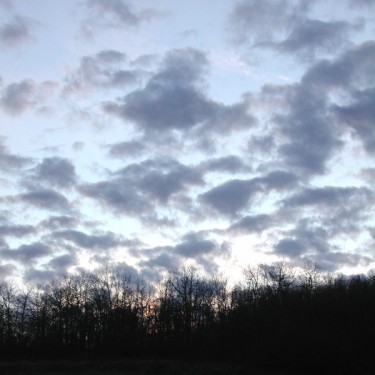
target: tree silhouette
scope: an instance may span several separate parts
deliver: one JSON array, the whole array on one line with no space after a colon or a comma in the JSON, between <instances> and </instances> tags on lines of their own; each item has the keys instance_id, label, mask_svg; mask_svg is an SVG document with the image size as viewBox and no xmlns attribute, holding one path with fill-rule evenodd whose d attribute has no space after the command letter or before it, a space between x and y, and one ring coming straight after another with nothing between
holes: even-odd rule
<instances>
[{"instance_id":1,"label":"tree silhouette","mask_svg":"<svg viewBox=\"0 0 375 375\"><path fill-rule=\"evenodd\" d=\"M355 373L361 373L374 366L372 341L375 334L375 273L347 277L343 275L322 277L315 266L306 266L301 272L284 261L270 265L249 266L244 270L244 282L228 290L226 281L216 277L204 277L193 267L186 267L176 272L170 272L158 287L153 287L120 269L70 275L56 280L45 286L21 293L12 283L0 283L0 357L7 358L22 356L50 358L73 356L160 356L176 358L224 359L245 362L253 366L299 370L326 368L337 372L345 368Z\"/></svg>"}]
</instances>

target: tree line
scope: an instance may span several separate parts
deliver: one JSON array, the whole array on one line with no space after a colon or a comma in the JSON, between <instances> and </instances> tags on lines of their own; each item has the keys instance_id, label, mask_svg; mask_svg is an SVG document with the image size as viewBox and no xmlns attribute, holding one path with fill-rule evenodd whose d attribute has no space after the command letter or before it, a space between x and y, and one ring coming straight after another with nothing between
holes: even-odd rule
<instances>
[{"instance_id":1,"label":"tree line","mask_svg":"<svg viewBox=\"0 0 375 375\"><path fill-rule=\"evenodd\" d=\"M171 272L156 288L120 270L102 270L96 273L83 273L60 278L44 286L21 291L11 283L0 283L0 358L48 358L94 356L113 356L124 357L135 356L238 361L252 366L300 369L323 367L361 371L375 365L373 351L375 336L375 274L349 276L323 276L313 267L307 267L301 272L284 262L245 268L243 282L229 289L226 281L218 277L205 277L192 267L186 267L177 272Z\"/></svg>"}]
</instances>

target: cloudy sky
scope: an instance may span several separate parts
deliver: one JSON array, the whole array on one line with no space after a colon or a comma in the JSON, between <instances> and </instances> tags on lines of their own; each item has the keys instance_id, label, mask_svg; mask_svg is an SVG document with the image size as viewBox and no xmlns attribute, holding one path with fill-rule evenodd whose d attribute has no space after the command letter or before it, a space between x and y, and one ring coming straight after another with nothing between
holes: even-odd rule
<instances>
[{"instance_id":1,"label":"cloudy sky","mask_svg":"<svg viewBox=\"0 0 375 375\"><path fill-rule=\"evenodd\" d=\"M375 267L375 85L375 0L243 0L193 0L187 1L165 0L0 0L0 279L14 279L29 283L44 282L67 272L119 265L153 282L165 272L185 264L193 264L208 274L220 273L232 278L239 276L243 266L282 259L298 265L313 261L327 272L362 272Z\"/></svg>"}]
</instances>

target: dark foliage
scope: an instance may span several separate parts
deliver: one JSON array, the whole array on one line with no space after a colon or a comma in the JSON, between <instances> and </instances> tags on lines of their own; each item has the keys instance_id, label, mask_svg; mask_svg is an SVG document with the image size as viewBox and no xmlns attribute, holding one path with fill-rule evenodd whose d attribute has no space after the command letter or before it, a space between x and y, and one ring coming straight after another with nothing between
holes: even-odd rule
<instances>
[{"instance_id":1,"label":"dark foliage","mask_svg":"<svg viewBox=\"0 0 375 375\"><path fill-rule=\"evenodd\" d=\"M282 369L286 371L326 371L332 373L365 373L375 367L373 344L375 340L375 275L322 277L311 267L301 274L284 262L269 266L263 265L245 270L245 283L228 290L225 280L217 278L204 278L191 268L170 274L156 290L124 273L105 271L95 274L85 273L60 279L44 287L21 293L11 284L0 284L0 359L36 358L50 359L78 357L93 358L109 356L119 358L139 357L235 361L254 368Z\"/></svg>"}]
</instances>

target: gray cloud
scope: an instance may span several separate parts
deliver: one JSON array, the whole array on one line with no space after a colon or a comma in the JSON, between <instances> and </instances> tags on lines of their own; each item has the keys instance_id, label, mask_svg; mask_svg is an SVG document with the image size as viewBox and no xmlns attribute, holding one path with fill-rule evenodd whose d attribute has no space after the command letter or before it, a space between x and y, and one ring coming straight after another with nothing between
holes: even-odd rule
<instances>
[{"instance_id":1,"label":"gray cloud","mask_svg":"<svg viewBox=\"0 0 375 375\"><path fill-rule=\"evenodd\" d=\"M10 264L0 264L0 282L5 281L7 278L12 276L16 270L16 268L14 265ZM0 252L1 254L1 249Z\"/></svg>"},{"instance_id":2,"label":"gray cloud","mask_svg":"<svg viewBox=\"0 0 375 375\"><path fill-rule=\"evenodd\" d=\"M0 0L0 7L1 7L6 10L10 10L14 7L13 6L11 2L11 0Z\"/></svg>"},{"instance_id":3,"label":"gray cloud","mask_svg":"<svg viewBox=\"0 0 375 375\"><path fill-rule=\"evenodd\" d=\"M274 171L262 177L257 177L252 179L242 180L237 179L228 181L200 195L200 200L205 204L226 215L233 215L247 208L248 204L257 193L267 194L271 190L280 190L292 188L297 184L297 177L291 173L283 171Z\"/></svg>"},{"instance_id":4,"label":"gray cloud","mask_svg":"<svg viewBox=\"0 0 375 375\"><path fill-rule=\"evenodd\" d=\"M159 230L164 227L167 228L177 228L179 221L171 215L164 215L166 216L150 213L152 214L145 215L140 218L141 222L145 224L149 229L154 228L155 230Z\"/></svg>"},{"instance_id":5,"label":"gray cloud","mask_svg":"<svg viewBox=\"0 0 375 375\"><path fill-rule=\"evenodd\" d=\"M4 238L0 237L0 250L1 248L5 249L8 249L8 245Z\"/></svg>"},{"instance_id":6,"label":"gray cloud","mask_svg":"<svg viewBox=\"0 0 375 375\"><path fill-rule=\"evenodd\" d=\"M147 260L143 260L138 263L143 268L142 272L149 276L153 280L157 279L157 277L150 275L149 271L156 268L165 269L169 271L177 270L187 258L194 259L197 263L205 268L210 272L216 269L214 258L217 255L222 253L227 250L224 245L220 246L214 241L206 238L206 235L202 233L192 232L182 237L180 242L173 246L166 246L137 250L137 256L141 255L147 257Z\"/></svg>"},{"instance_id":7,"label":"gray cloud","mask_svg":"<svg viewBox=\"0 0 375 375\"><path fill-rule=\"evenodd\" d=\"M374 83L374 71L372 62L375 58L375 44L371 42L366 42L352 48L332 61L323 60L311 67L304 75L299 84L284 86L268 86L263 94L264 100L272 105L273 101L282 99L281 112L276 111L272 118L277 127L275 128L279 153L283 158L284 162L298 172L307 175L325 173L327 163L331 158L344 144L340 137L345 129L343 125L347 125L356 132L363 141L367 150L372 151L373 138L370 125L372 114L371 106L372 98L372 88L363 89ZM330 103L334 99L330 94L330 90L339 90L340 95L352 96L353 102L347 106ZM362 89L354 89L358 86Z\"/></svg>"},{"instance_id":8,"label":"gray cloud","mask_svg":"<svg viewBox=\"0 0 375 375\"><path fill-rule=\"evenodd\" d=\"M81 141L77 141L72 144L72 149L77 152L82 151L84 149L85 145L85 143Z\"/></svg>"},{"instance_id":9,"label":"gray cloud","mask_svg":"<svg viewBox=\"0 0 375 375\"><path fill-rule=\"evenodd\" d=\"M326 98L320 93L318 94L303 86L291 88L288 97L290 112L284 116L278 116L277 121L282 127L282 133L290 141L279 146L279 152L283 156L286 163L292 167L296 167L304 173L324 173L326 169L326 163L341 144L336 135L330 123L330 117L327 110L327 105Z\"/></svg>"},{"instance_id":10,"label":"gray cloud","mask_svg":"<svg viewBox=\"0 0 375 375\"><path fill-rule=\"evenodd\" d=\"M98 52L96 55L96 60L99 62L110 64L123 63L126 59L126 55L125 53L114 50L105 50Z\"/></svg>"},{"instance_id":11,"label":"gray cloud","mask_svg":"<svg viewBox=\"0 0 375 375\"><path fill-rule=\"evenodd\" d=\"M39 189L10 198L11 201L19 201L28 204L32 205L39 208L54 210L63 211L69 210L70 207L67 198L63 195L53 190L45 189Z\"/></svg>"},{"instance_id":12,"label":"gray cloud","mask_svg":"<svg viewBox=\"0 0 375 375\"><path fill-rule=\"evenodd\" d=\"M207 129L211 131L211 132L226 133L236 132L242 130L248 130L257 124L257 119L248 110L248 102L244 99L239 102L232 105L228 105L218 104L218 108L215 115L207 125ZM201 129L196 129L199 137Z\"/></svg>"},{"instance_id":13,"label":"gray cloud","mask_svg":"<svg viewBox=\"0 0 375 375\"><path fill-rule=\"evenodd\" d=\"M261 1L253 0L244 0L236 3L229 17L229 26L232 33L233 40L237 43L244 43L248 41L255 42L265 42L274 38L275 34L279 35L288 31L295 22L302 18L313 1L307 2L279 0L265 0Z\"/></svg>"},{"instance_id":14,"label":"gray cloud","mask_svg":"<svg viewBox=\"0 0 375 375\"><path fill-rule=\"evenodd\" d=\"M246 208L249 201L252 196L259 191L259 187L251 180L231 180L215 187L201 195L200 198L203 203L226 215L233 215Z\"/></svg>"},{"instance_id":15,"label":"gray cloud","mask_svg":"<svg viewBox=\"0 0 375 375\"><path fill-rule=\"evenodd\" d=\"M232 223L228 229L228 233L242 234L253 233L260 233L270 228L275 220L272 215L260 214L258 215L248 216L242 217L239 221Z\"/></svg>"},{"instance_id":16,"label":"gray cloud","mask_svg":"<svg viewBox=\"0 0 375 375\"><path fill-rule=\"evenodd\" d=\"M305 248L310 251L312 250L317 252L319 254L324 254L330 252L330 246L328 242L330 237L330 234L327 229L321 226L313 225L309 222L312 220L301 219L293 230L288 233L297 238L305 243Z\"/></svg>"},{"instance_id":17,"label":"gray cloud","mask_svg":"<svg viewBox=\"0 0 375 375\"><path fill-rule=\"evenodd\" d=\"M362 266L366 267L374 260L369 257L361 255L356 253L352 253L336 251L335 252L331 251L333 252L327 253L323 256L318 255L316 256L307 256L302 259L305 261L312 262L318 265L320 269L329 272L337 271L339 269L345 266L354 267L358 266Z\"/></svg>"},{"instance_id":18,"label":"gray cloud","mask_svg":"<svg viewBox=\"0 0 375 375\"><path fill-rule=\"evenodd\" d=\"M138 264L145 270L149 269L151 270L155 268L155 267L171 271L172 270L178 269L178 268L180 264L180 260L176 257L173 255L173 251L172 247L170 248L164 248L162 252L154 257L150 257L150 259L142 261ZM156 276L155 274L154 277Z\"/></svg>"},{"instance_id":19,"label":"gray cloud","mask_svg":"<svg viewBox=\"0 0 375 375\"><path fill-rule=\"evenodd\" d=\"M270 189L281 190L295 187L298 181L297 176L293 173L281 170L275 170L262 177L254 179L263 185L266 189Z\"/></svg>"},{"instance_id":20,"label":"gray cloud","mask_svg":"<svg viewBox=\"0 0 375 375\"><path fill-rule=\"evenodd\" d=\"M90 249L99 250L103 250L129 244L129 242L124 240L123 238L111 232L103 233L102 234L88 235L86 233L76 230L64 230L53 233L53 237L57 239L63 239L72 242L76 245L83 248Z\"/></svg>"},{"instance_id":21,"label":"gray cloud","mask_svg":"<svg viewBox=\"0 0 375 375\"><path fill-rule=\"evenodd\" d=\"M0 26L0 43L4 46L8 46L12 47L17 46L26 42L32 39L32 31L35 21L25 17L18 16L14 16L11 21Z\"/></svg>"},{"instance_id":22,"label":"gray cloud","mask_svg":"<svg viewBox=\"0 0 375 375\"><path fill-rule=\"evenodd\" d=\"M145 89L128 95L125 99L125 104L117 108L122 116L137 123L143 128L157 131L171 129L187 129L195 126L209 119L214 115L216 108L215 104L207 99L197 91L190 87L183 87L179 86L169 87L163 87L156 84L149 84ZM111 107L106 108L111 109Z\"/></svg>"},{"instance_id":23,"label":"gray cloud","mask_svg":"<svg viewBox=\"0 0 375 375\"><path fill-rule=\"evenodd\" d=\"M80 187L80 191L83 195L97 200L106 207L109 207L118 213L126 215L135 215L146 211L150 211L153 209L153 205L149 202L144 200L141 194L132 186L128 186L120 179L112 179L112 180L83 185Z\"/></svg>"},{"instance_id":24,"label":"gray cloud","mask_svg":"<svg viewBox=\"0 0 375 375\"><path fill-rule=\"evenodd\" d=\"M364 86L367 87L375 83L373 62L375 58L375 41L366 41L353 47L333 60L322 60L306 71L301 81L304 86L309 86L315 89L319 88L323 91L329 89L350 89L354 87L360 88Z\"/></svg>"},{"instance_id":25,"label":"gray cloud","mask_svg":"<svg viewBox=\"0 0 375 375\"><path fill-rule=\"evenodd\" d=\"M375 110L375 88L373 87L362 91L357 91L352 94L353 100L351 104L344 106L335 105L333 109L339 121L349 126L362 141L366 150L372 155L374 155L375 149L375 132L374 128Z\"/></svg>"},{"instance_id":26,"label":"gray cloud","mask_svg":"<svg viewBox=\"0 0 375 375\"><path fill-rule=\"evenodd\" d=\"M76 226L79 222L80 221L76 218L69 216L52 216L47 219L42 221L39 225L44 228L52 230L55 230L63 228L67 228Z\"/></svg>"},{"instance_id":27,"label":"gray cloud","mask_svg":"<svg viewBox=\"0 0 375 375\"><path fill-rule=\"evenodd\" d=\"M156 55L152 54L144 54L146 55L141 55L136 58L135 60L131 61L131 65L135 66L139 66L144 68L152 66L158 59Z\"/></svg>"},{"instance_id":28,"label":"gray cloud","mask_svg":"<svg viewBox=\"0 0 375 375\"><path fill-rule=\"evenodd\" d=\"M77 178L74 165L68 160L60 157L51 157L49 158L44 158L42 162L37 165L33 170L34 174L31 179L39 183L45 182L54 187L67 187L71 186L75 184Z\"/></svg>"},{"instance_id":29,"label":"gray cloud","mask_svg":"<svg viewBox=\"0 0 375 375\"><path fill-rule=\"evenodd\" d=\"M190 233L183 237L183 241L174 247L174 252L186 258L196 258L202 255L209 254L217 248L217 244L212 241L207 239L196 233Z\"/></svg>"},{"instance_id":30,"label":"gray cloud","mask_svg":"<svg viewBox=\"0 0 375 375\"><path fill-rule=\"evenodd\" d=\"M7 236L20 237L27 236L27 235L35 233L36 231L35 227L34 227L30 225L0 225L0 236Z\"/></svg>"},{"instance_id":31,"label":"gray cloud","mask_svg":"<svg viewBox=\"0 0 375 375\"><path fill-rule=\"evenodd\" d=\"M370 193L367 189L363 188L357 188L333 187L327 186L329 187L317 188L305 188L300 192L295 194L283 202L289 206L317 206L322 205L328 207L338 207L341 205L343 205L351 199L356 196L366 196Z\"/></svg>"},{"instance_id":32,"label":"gray cloud","mask_svg":"<svg viewBox=\"0 0 375 375\"><path fill-rule=\"evenodd\" d=\"M122 102L108 102L104 104L104 110L121 118L132 121L144 130L155 134L173 129L188 130L197 127L204 129L205 127L213 130L230 131L235 128L252 126L254 119L247 111L247 106L245 102L227 106L213 101L205 96L203 90L204 74L208 65L207 57L201 52L190 48L188 49L174 50L167 53L163 61L161 70L150 79L144 88L130 93L124 97Z\"/></svg>"},{"instance_id":33,"label":"gray cloud","mask_svg":"<svg viewBox=\"0 0 375 375\"><path fill-rule=\"evenodd\" d=\"M89 91L96 88L122 88L134 84L138 81L140 75L140 71L122 69L122 66L126 59L126 55L121 52L113 50L104 50L93 56L86 56L81 58L80 65L76 71L69 75L66 79L66 83L63 90L64 94L68 95L85 91Z\"/></svg>"},{"instance_id":34,"label":"gray cloud","mask_svg":"<svg viewBox=\"0 0 375 375\"><path fill-rule=\"evenodd\" d=\"M15 171L20 169L32 163L32 159L30 158L24 157L10 153L9 152L5 146L1 143L1 137L0 139L0 169L3 171Z\"/></svg>"},{"instance_id":35,"label":"gray cloud","mask_svg":"<svg viewBox=\"0 0 375 375\"><path fill-rule=\"evenodd\" d=\"M375 0L348 0L351 6L352 5L354 7L368 7L375 6Z\"/></svg>"},{"instance_id":36,"label":"gray cloud","mask_svg":"<svg viewBox=\"0 0 375 375\"><path fill-rule=\"evenodd\" d=\"M359 25L343 21L329 21L309 18L308 13L316 1L303 2L278 0L274 1L265 1L245 0L236 3L229 17L229 28L231 32L233 41L240 44L247 43L252 47L267 47L283 53L291 54L309 62L320 52L331 53L348 45L348 36L351 31L355 31Z\"/></svg>"},{"instance_id":37,"label":"gray cloud","mask_svg":"<svg viewBox=\"0 0 375 375\"><path fill-rule=\"evenodd\" d=\"M42 103L52 94L55 89L56 84L51 81L45 81L39 84L36 83L32 80L26 79L19 82L10 84L1 90L0 103L0 107L7 113L14 116L19 115L30 109L31 109Z\"/></svg>"},{"instance_id":38,"label":"gray cloud","mask_svg":"<svg viewBox=\"0 0 375 375\"><path fill-rule=\"evenodd\" d=\"M8 216L9 212L5 211L0 211L0 222L1 224L5 223L5 225L8 221Z\"/></svg>"},{"instance_id":39,"label":"gray cloud","mask_svg":"<svg viewBox=\"0 0 375 375\"><path fill-rule=\"evenodd\" d=\"M263 136L252 136L248 143L248 151L251 153L259 152L263 154L269 154L270 150L272 150L276 149L275 139L274 136L270 135L267 135Z\"/></svg>"},{"instance_id":40,"label":"gray cloud","mask_svg":"<svg viewBox=\"0 0 375 375\"><path fill-rule=\"evenodd\" d=\"M140 154L146 150L146 146L145 144L138 141L124 141L126 142L121 142L113 144L109 146L109 152L110 156L118 158L124 158L132 156L136 156Z\"/></svg>"},{"instance_id":41,"label":"gray cloud","mask_svg":"<svg viewBox=\"0 0 375 375\"><path fill-rule=\"evenodd\" d=\"M167 202L171 196L185 189L190 186L199 185L203 185L203 181L199 172L191 168L178 163L168 166L170 169L164 172L163 167L156 165L151 167L138 182L138 187L144 192L153 198L158 200L160 202Z\"/></svg>"},{"instance_id":42,"label":"gray cloud","mask_svg":"<svg viewBox=\"0 0 375 375\"><path fill-rule=\"evenodd\" d=\"M36 260L47 256L51 254L52 250L46 245L40 242L36 242L28 245L22 245L15 249L4 249L0 250L0 253L3 259L7 259L21 262L22 264L27 265L34 264Z\"/></svg>"},{"instance_id":43,"label":"gray cloud","mask_svg":"<svg viewBox=\"0 0 375 375\"><path fill-rule=\"evenodd\" d=\"M22 82L9 84L3 91L2 95L0 99L0 104L3 109L8 113L12 115L16 115L21 113L32 107L36 104L35 96L36 90L36 86L34 82L30 80L23 80Z\"/></svg>"},{"instance_id":44,"label":"gray cloud","mask_svg":"<svg viewBox=\"0 0 375 375\"><path fill-rule=\"evenodd\" d=\"M203 172L226 172L230 173L243 172L250 172L251 168L244 163L240 157L233 155L227 155L229 156L218 157L220 158L211 159L202 163L200 167Z\"/></svg>"},{"instance_id":45,"label":"gray cloud","mask_svg":"<svg viewBox=\"0 0 375 375\"><path fill-rule=\"evenodd\" d=\"M367 188L345 187L332 187L329 186L321 188L306 188L293 194L288 198L283 201L283 207L281 215L288 216L288 209L296 210L299 214L308 212L310 217L319 221L320 225L328 231L330 236L341 235L348 235L355 236L366 226L366 222L372 218L372 213L375 201L373 192Z\"/></svg>"},{"instance_id":46,"label":"gray cloud","mask_svg":"<svg viewBox=\"0 0 375 375\"><path fill-rule=\"evenodd\" d=\"M109 180L81 186L80 190L82 194L98 200L105 205L110 207L116 211L127 215L131 215L152 212L155 208L155 204L167 204L171 198L177 194L186 192L190 186L202 185L203 181L200 173L192 168L170 160L147 160L137 164L131 164L113 174L113 178Z\"/></svg>"},{"instance_id":47,"label":"gray cloud","mask_svg":"<svg viewBox=\"0 0 375 375\"><path fill-rule=\"evenodd\" d=\"M361 171L361 176L365 178L371 185L375 185L375 168L366 168Z\"/></svg>"},{"instance_id":48,"label":"gray cloud","mask_svg":"<svg viewBox=\"0 0 375 375\"><path fill-rule=\"evenodd\" d=\"M191 48L187 48L185 49L176 49L168 51L163 60L160 71L152 77L151 83L158 83L162 85L173 85L177 84L179 86L194 86L199 85L198 80L202 79L204 74L207 70L208 66L208 60L206 55L201 51Z\"/></svg>"},{"instance_id":49,"label":"gray cloud","mask_svg":"<svg viewBox=\"0 0 375 375\"><path fill-rule=\"evenodd\" d=\"M311 19L304 19L300 24L299 22L283 42L270 43L269 46L275 48L279 51L285 53L292 53L306 60L314 58L318 52L327 52L331 53L343 47L347 44L349 31L353 28L351 24L343 21L329 22Z\"/></svg>"},{"instance_id":50,"label":"gray cloud","mask_svg":"<svg viewBox=\"0 0 375 375\"><path fill-rule=\"evenodd\" d=\"M38 285L49 284L50 282L62 275L58 275L55 270L46 270L44 269L42 270L34 268L28 267L24 274L23 278L26 283L30 283Z\"/></svg>"},{"instance_id":51,"label":"gray cloud","mask_svg":"<svg viewBox=\"0 0 375 375\"><path fill-rule=\"evenodd\" d=\"M97 31L98 27L107 28L124 28L135 27L144 22L163 15L162 13L153 9L144 9L140 11L136 11L123 0L86 0L86 6L89 11L89 18L83 21L81 29L85 36L91 36Z\"/></svg>"},{"instance_id":52,"label":"gray cloud","mask_svg":"<svg viewBox=\"0 0 375 375\"><path fill-rule=\"evenodd\" d=\"M331 247L329 243L330 233L323 227L314 224L312 219L301 219L297 224L294 229L282 234L285 236L274 246L275 253L282 256L287 256L293 260L299 262L297 260L313 254L318 264L319 264L319 257L324 257L331 251Z\"/></svg>"},{"instance_id":53,"label":"gray cloud","mask_svg":"<svg viewBox=\"0 0 375 375\"><path fill-rule=\"evenodd\" d=\"M287 238L281 239L275 247L276 254L277 253L285 256L286 255L290 257L297 257L301 255L305 250L305 246L303 242L298 239Z\"/></svg>"},{"instance_id":54,"label":"gray cloud","mask_svg":"<svg viewBox=\"0 0 375 375\"><path fill-rule=\"evenodd\" d=\"M352 101L346 104L337 104L333 103L329 106L327 115L330 114L337 123L337 129L345 130L344 125L348 126L362 141L366 150L371 154L375 148L375 138L372 126L374 115L373 105L374 97L375 71L373 66L373 62L375 58L375 42L371 41L367 41L352 48L333 61L324 60L318 63L306 72L302 79L301 84L310 91L313 90L318 95L326 94L327 90L339 90L340 94L344 93Z\"/></svg>"},{"instance_id":55,"label":"gray cloud","mask_svg":"<svg viewBox=\"0 0 375 375\"><path fill-rule=\"evenodd\" d=\"M57 274L55 277L58 275L62 275L66 273L68 268L77 264L77 256L74 254L64 254L59 256L55 257L48 262L46 266L49 268L53 269Z\"/></svg>"},{"instance_id":56,"label":"gray cloud","mask_svg":"<svg viewBox=\"0 0 375 375\"><path fill-rule=\"evenodd\" d=\"M88 0L88 7L96 7L99 14L103 15L107 14L110 17L116 19L120 22L127 25L132 25L136 24L140 21L139 17L132 13L127 5L123 1L119 0Z\"/></svg>"}]
</instances>

